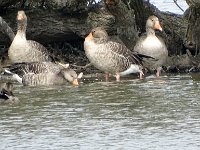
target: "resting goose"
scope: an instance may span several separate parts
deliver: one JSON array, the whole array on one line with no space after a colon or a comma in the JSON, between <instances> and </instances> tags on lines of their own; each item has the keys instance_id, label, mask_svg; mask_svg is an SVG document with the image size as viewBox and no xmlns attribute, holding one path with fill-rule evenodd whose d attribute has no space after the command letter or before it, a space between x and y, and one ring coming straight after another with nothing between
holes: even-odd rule
<instances>
[{"instance_id":1,"label":"resting goose","mask_svg":"<svg viewBox=\"0 0 200 150\"><path fill-rule=\"evenodd\" d=\"M7 83L0 83L0 103L18 103L19 101L20 100L16 97L14 95L12 91L13 89L13 84L9 82L5 82Z\"/></svg>"},{"instance_id":2,"label":"resting goose","mask_svg":"<svg viewBox=\"0 0 200 150\"><path fill-rule=\"evenodd\" d=\"M141 54L150 56L156 59L158 61L153 60L153 62L144 64L144 66L151 69L155 69L157 70L156 75L157 77L160 76L161 66L166 62L168 55L168 51L166 46L163 40L159 37L155 35L155 30L157 29L161 31L162 31L158 18L155 16L151 16L147 19L146 26L146 35L141 36L137 42L133 50Z\"/></svg>"},{"instance_id":3,"label":"resting goose","mask_svg":"<svg viewBox=\"0 0 200 150\"><path fill-rule=\"evenodd\" d=\"M10 59L12 63L25 62L34 62L38 61L39 62L46 61L50 61L52 60L49 54L47 49L42 45L39 43L35 41L29 40L26 39L26 35L27 19L26 15L24 11L18 11L17 18L16 17L17 23L17 33L9 48L8 53L9 59Z\"/></svg>"},{"instance_id":4,"label":"resting goose","mask_svg":"<svg viewBox=\"0 0 200 150\"><path fill-rule=\"evenodd\" d=\"M67 84L68 81L74 85L78 85L78 79L82 77L82 73L81 72L78 76L74 70L69 68L69 64L63 64L59 63L57 64L50 62L31 62L29 63L16 63L12 65L5 69L5 72L12 74L13 76L16 80L24 85L33 86L37 86L58 85L62 85Z\"/></svg>"},{"instance_id":5,"label":"resting goose","mask_svg":"<svg viewBox=\"0 0 200 150\"><path fill-rule=\"evenodd\" d=\"M126 75L132 73L140 73L140 80L143 76L142 65L142 59L139 55L139 54L131 52L127 47L123 45L116 42L110 41L107 33L103 28L99 27L97 27L92 30L89 35L85 38L84 45L85 53L87 57L91 63L93 65L98 69L105 72L106 74L106 80L108 80L108 77L109 73L115 75L116 75L116 80L118 81L120 80L120 76Z\"/></svg>"}]
</instances>

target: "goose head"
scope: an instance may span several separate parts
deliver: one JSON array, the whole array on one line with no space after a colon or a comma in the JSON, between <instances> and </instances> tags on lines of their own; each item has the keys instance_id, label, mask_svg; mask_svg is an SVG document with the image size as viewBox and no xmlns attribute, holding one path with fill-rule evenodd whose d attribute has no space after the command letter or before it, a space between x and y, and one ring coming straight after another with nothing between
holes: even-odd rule
<instances>
[{"instance_id":1,"label":"goose head","mask_svg":"<svg viewBox=\"0 0 200 150\"><path fill-rule=\"evenodd\" d=\"M64 64L59 62L55 62L61 67L62 67L61 72L66 80L67 80L74 85L78 85L79 83L78 84L78 79L81 79L83 75L82 71L78 76L77 74L74 70L69 68L69 64Z\"/></svg>"},{"instance_id":2,"label":"goose head","mask_svg":"<svg viewBox=\"0 0 200 150\"><path fill-rule=\"evenodd\" d=\"M27 18L24 11L23 10L19 10L21 11L18 11L17 15L17 19L18 21L23 20L27 20Z\"/></svg>"},{"instance_id":3,"label":"goose head","mask_svg":"<svg viewBox=\"0 0 200 150\"><path fill-rule=\"evenodd\" d=\"M17 21L18 26L18 30L21 30L26 29L27 21L27 17L24 11L23 10L19 10L21 11L18 11L16 19Z\"/></svg>"},{"instance_id":4,"label":"goose head","mask_svg":"<svg viewBox=\"0 0 200 150\"><path fill-rule=\"evenodd\" d=\"M108 35L106 31L102 28L101 27L97 27L97 28L92 29L88 36L85 38L85 40L92 41L95 43L99 44L104 43L108 41Z\"/></svg>"},{"instance_id":5,"label":"goose head","mask_svg":"<svg viewBox=\"0 0 200 150\"><path fill-rule=\"evenodd\" d=\"M161 28L159 20L156 16L152 15L154 16L150 16L147 20L146 24L146 28L147 30L150 29L157 30L155 29L162 31L162 26Z\"/></svg>"},{"instance_id":6,"label":"goose head","mask_svg":"<svg viewBox=\"0 0 200 150\"><path fill-rule=\"evenodd\" d=\"M71 83L73 84L71 85L79 85L78 80L79 79L81 79L83 75L82 71L78 76L77 74L73 69L67 68L68 69L63 69L61 72L66 80L67 80Z\"/></svg>"}]
</instances>

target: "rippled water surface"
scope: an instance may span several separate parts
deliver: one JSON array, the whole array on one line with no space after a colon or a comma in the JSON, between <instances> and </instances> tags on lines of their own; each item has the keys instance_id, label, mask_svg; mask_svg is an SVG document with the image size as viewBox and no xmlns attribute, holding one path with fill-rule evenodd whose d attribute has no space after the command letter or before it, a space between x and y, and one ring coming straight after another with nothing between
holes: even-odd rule
<instances>
[{"instance_id":1,"label":"rippled water surface","mask_svg":"<svg viewBox=\"0 0 200 150\"><path fill-rule=\"evenodd\" d=\"M83 80L79 87L65 86L33 88L29 87L17 86L14 92L22 102L16 105L0 105L1 109L0 114L0 141L2 150L13 150L32 149L36 150L55 149L144 149L166 149L170 150L199 149L200 145L200 105L199 101L200 93L200 82L199 78L200 74L196 74L193 78L189 75L183 75L163 76L159 79L149 77L143 81L136 79L124 79L120 82L101 82L94 80L89 82Z\"/></svg>"},{"instance_id":2,"label":"rippled water surface","mask_svg":"<svg viewBox=\"0 0 200 150\"><path fill-rule=\"evenodd\" d=\"M107 83L94 80L90 81L83 81L79 87L65 86L48 87L33 88L29 87L17 86L14 92L22 103L15 105L0 105L0 149L5 150L25 150L29 149L40 150L47 150L86 149L120 149L130 149L139 150L143 149L154 150L161 150L165 149L170 150L199 150L200 144L200 74L190 75L182 75L164 76L159 79L149 77L143 81L136 79L123 79L122 82L111 82ZM151 3L157 6L160 10L169 11L176 13L183 13L174 5L172 0L150 0ZM183 0L177 1L184 10L188 7Z\"/></svg>"}]
</instances>

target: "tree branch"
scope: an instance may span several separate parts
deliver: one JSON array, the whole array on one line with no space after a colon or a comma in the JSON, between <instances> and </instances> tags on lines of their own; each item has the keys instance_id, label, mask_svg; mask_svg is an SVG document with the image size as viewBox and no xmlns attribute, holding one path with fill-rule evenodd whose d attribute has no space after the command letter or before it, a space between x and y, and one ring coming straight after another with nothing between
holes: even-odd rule
<instances>
[{"instance_id":1,"label":"tree branch","mask_svg":"<svg viewBox=\"0 0 200 150\"><path fill-rule=\"evenodd\" d=\"M173 0L176 5L180 10L184 12L184 11L179 5L177 2L177 0Z\"/></svg>"},{"instance_id":2,"label":"tree branch","mask_svg":"<svg viewBox=\"0 0 200 150\"><path fill-rule=\"evenodd\" d=\"M0 26L1 26L3 30L2 31L9 36L9 37L12 42L15 36L14 32L13 31L10 27L0 15Z\"/></svg>"}]
</instances>

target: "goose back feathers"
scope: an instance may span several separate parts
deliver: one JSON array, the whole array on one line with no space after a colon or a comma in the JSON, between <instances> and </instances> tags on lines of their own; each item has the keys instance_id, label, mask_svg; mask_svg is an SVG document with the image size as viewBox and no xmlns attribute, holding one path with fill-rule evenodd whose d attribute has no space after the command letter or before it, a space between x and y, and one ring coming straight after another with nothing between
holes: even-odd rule
<instances>
[{"instance_id":1,"label":"goose back feathers","mask_svg":"<svg viewBox=\"0 0 200 150\"><path fill-rule=\"evenodd\" d=\"M15 78L24 85L35 86L46 85L60 85L67 84L68 81L74 85L78 85L78 78L80 78L82 77L82 73L78 76L74 70L69 68L68 65L62 64L57 64L50 62L33 62L29 63L17 63L12 65L7 68L7 72L10 71L8 72L12 73Z\"/></svg>"}]
</instances>

